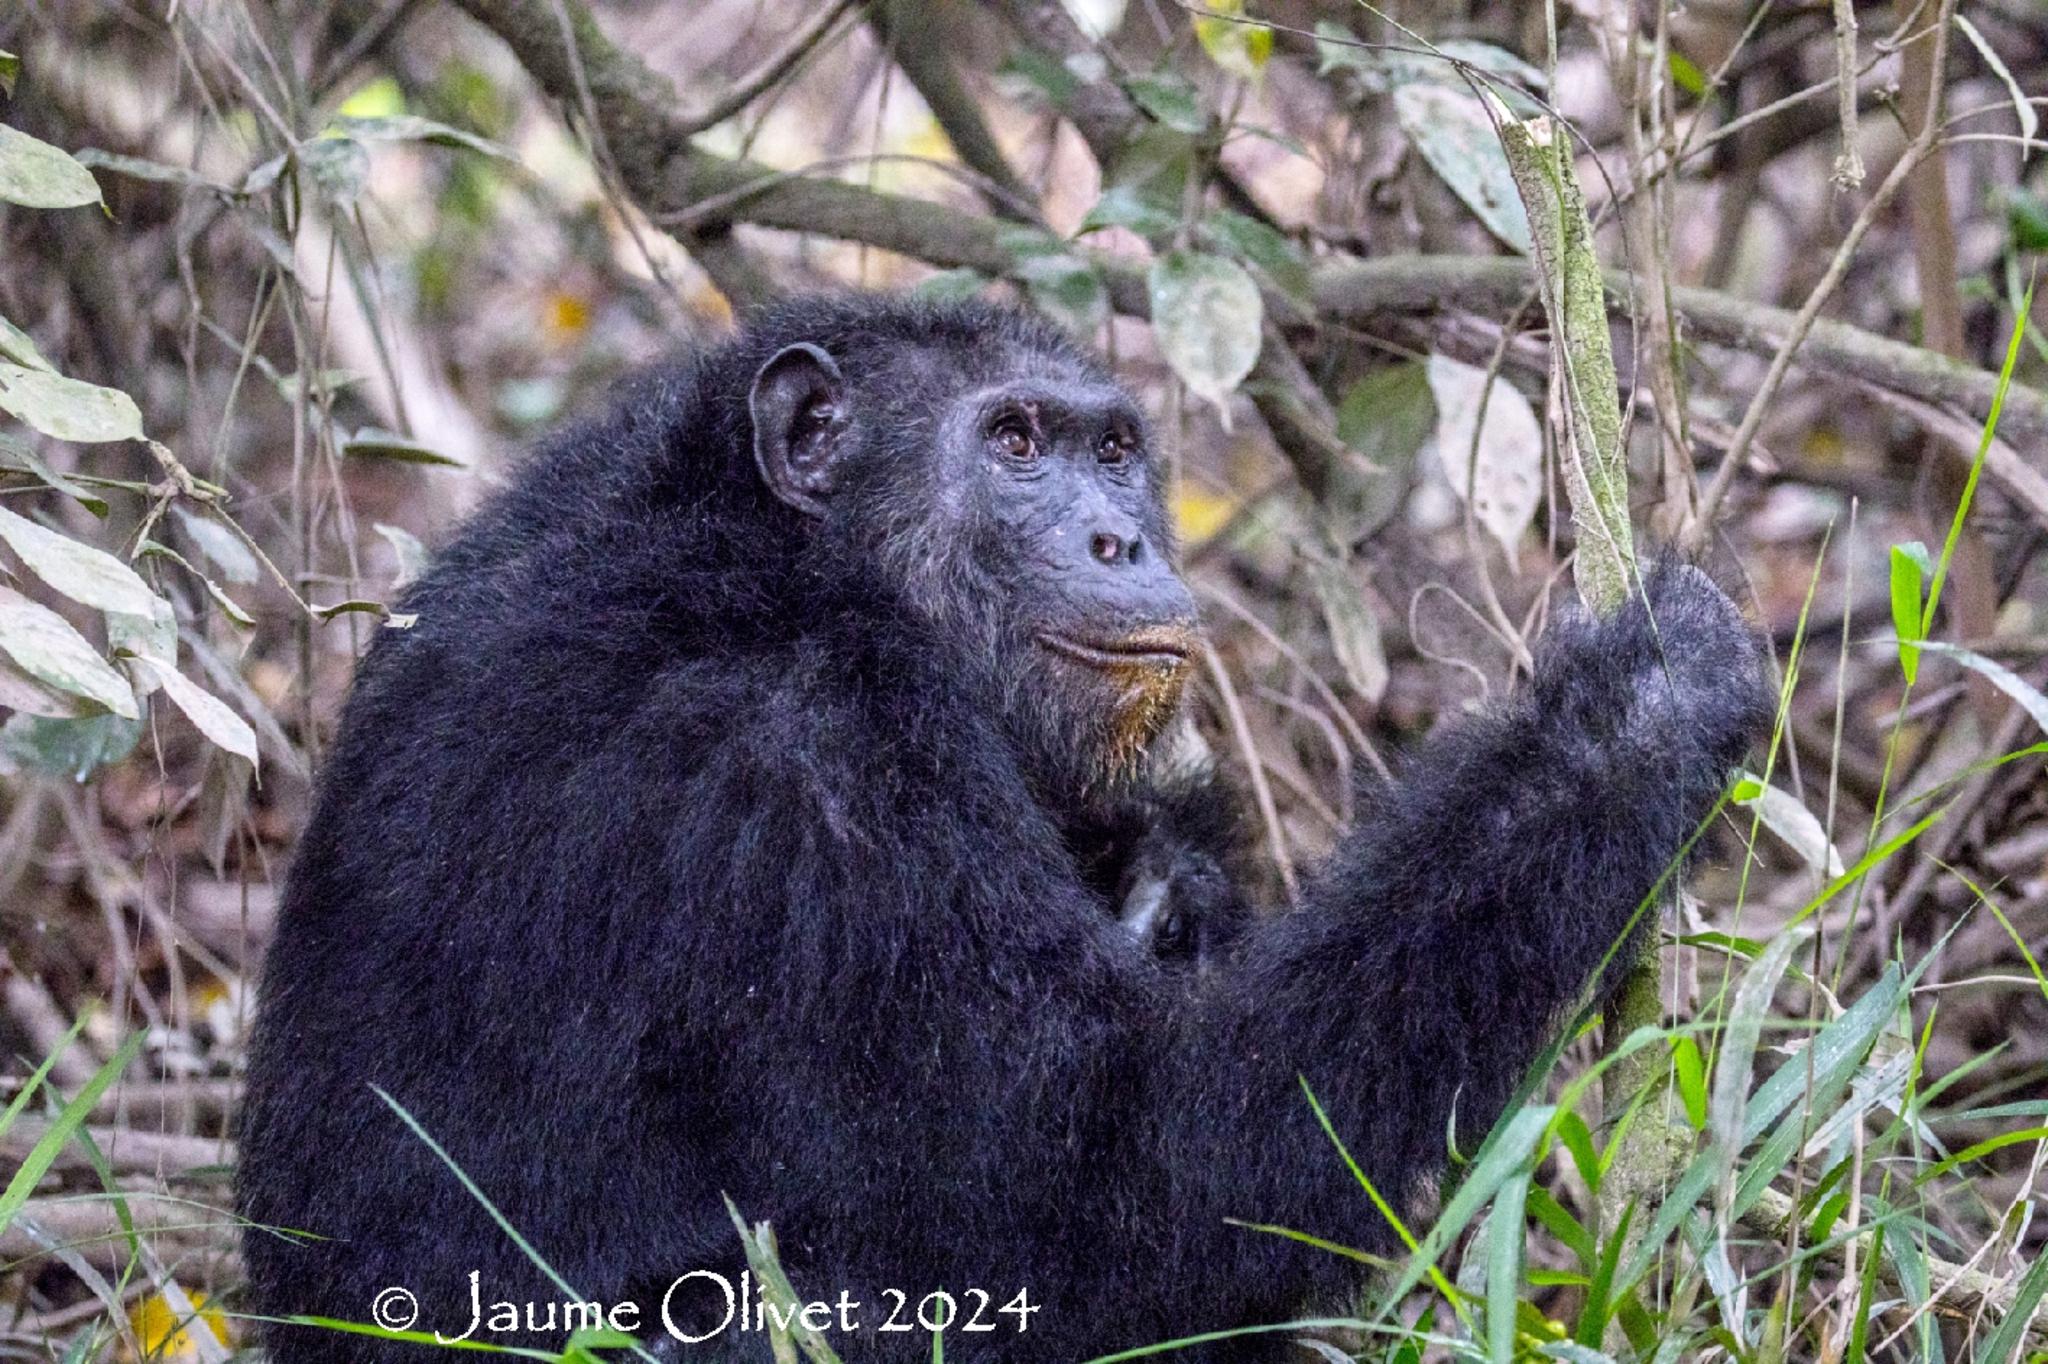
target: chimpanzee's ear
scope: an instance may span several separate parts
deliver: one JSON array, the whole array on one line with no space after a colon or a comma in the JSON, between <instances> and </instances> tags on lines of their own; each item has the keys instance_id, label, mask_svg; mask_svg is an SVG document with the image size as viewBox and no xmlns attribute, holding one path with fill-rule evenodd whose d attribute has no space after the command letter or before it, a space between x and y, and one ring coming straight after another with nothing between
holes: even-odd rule
<instances>
[{"instance_id":1,"label":"chimpanzee's ear","mask_svg":"<svg viewBox=\"0 0 2048 1364\"><path fill-rule=\"evenodd\" d=\"M821 516L836 485L837 466L847 428L844 380L832 357L815 345L800 343L785 347L768 360L756 374L749 393L755 460L765 482L781 501L811 516Z\"/></svg>"}]
</instances>

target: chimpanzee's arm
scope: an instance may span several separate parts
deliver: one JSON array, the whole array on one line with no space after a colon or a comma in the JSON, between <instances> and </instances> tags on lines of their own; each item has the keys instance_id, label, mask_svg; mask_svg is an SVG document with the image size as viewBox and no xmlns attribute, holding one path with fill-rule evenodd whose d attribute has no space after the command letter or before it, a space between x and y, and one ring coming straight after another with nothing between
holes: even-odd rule
<instances>
[{"instance_id":1,"label":"chimpanzee's arm","mask_svg":"<svg viewBox=\"0 0 2048 1364\"><path fill-rule=\"evenodd\" d=\"M1468 1150L1493 1120L1556 1023L1711 808L1731 768L1759 732L1769 710L1756 641L1730 602L1696 569L1672 565L1657 571L1647 586L1656 626L1638 598L1609 622L1566 621L1550 635L1532 685L1491 715L1452 722L1410 760L1403 780L1366 792L1357 828L1312 882L1301 910L1259 928L1229 979L1202 999L1184 1091L1166 1104L1165 1146L1212 1152L1213 1159L1177 1162L1182 1205L1263 1221L1299 1217L1305 1230L1384 1246L1387 1232L1318 1129L1295 1080L1306 1077L1366 1172L1391 1199L1443 1164L1452 1114Z\"/></svg>"},{"instance_id":2,"label":"chimpanzee's arm","mask_svg":"<svg viewBox=\"0 0 2048 1364\"><path fill-rule=\"evenodd\" d=\"M712 1169L748 1216L775 1222L799 1282L854 1286L1025 1285L1048 1307L1004 1358L1066 1360L1198 1330L1285 1319L1303 1300L1355 1282L1350 1261L1227 1220L1275 1223L1384 1252L1392 1237L1311 1114L1296 1077L1308 1079L1355 1158L1390 1200L1442 1167L1452 1113L1470 1143L1490 1124L1555 1023L1700 821L1766 714L1758 651L1736 610L1702 576L1676 568L1650 582L1662 649L1639 602L1611 622L1554 629L1533 684L1490 715L1455 721L1411 759L1406 779L1368 794L1367 812L1291 913L1254 921L1221 970L1179 976L1142 963L1072 861L1005 787L963 779L948 751L899 749L874 780L807 785L796 770L770 786L808 794L760 812L743 797L789 753L821 750L780 740L735 748L700 809L758 811L802 835L772 839L743 824L709 838L693 824L692 866L717 873L696 903L732 907L730 921L680 920L658 959L673 963L680 1052L725 1082L662 1085L650 1093L658 1132L735 1134ZM662 1170L697 1168L664 1145L643 1157ZM847 774L877 770L858 745L838 763ZM673 1272L653 1246L646 1273Z\"/></svg>"}]
</instances>

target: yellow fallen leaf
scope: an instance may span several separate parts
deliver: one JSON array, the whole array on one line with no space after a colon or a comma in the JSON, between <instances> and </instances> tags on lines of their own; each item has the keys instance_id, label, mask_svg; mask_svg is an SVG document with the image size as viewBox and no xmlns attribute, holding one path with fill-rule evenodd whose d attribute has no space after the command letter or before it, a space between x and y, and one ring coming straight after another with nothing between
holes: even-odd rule
<instances>
[{"instance_id":1,"label":"yellow fallen leaf","mask_svg":"<svg viewBox=\"0 0 2048 1364\"><path fill-rule=\"evenodd\" d=\"M154 1293L137 1301L130 1309L129 1320L136 1339L152 1364L179 1364L183 1361L197 1361L203 1358L197 1341L192 1338L190 1319L174 1307L169 1299L160 1293ZM230 1341L224 1313L207 1307L205 1295L195 1291L185 1295L216 1340L224 1345Z\"/></svg>"}]
</instances>

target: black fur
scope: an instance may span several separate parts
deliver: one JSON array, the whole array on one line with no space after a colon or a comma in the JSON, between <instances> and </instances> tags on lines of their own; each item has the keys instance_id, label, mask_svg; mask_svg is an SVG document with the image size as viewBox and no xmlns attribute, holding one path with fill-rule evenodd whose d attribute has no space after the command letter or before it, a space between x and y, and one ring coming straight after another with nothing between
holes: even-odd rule
<instances>
[{"instance_id":1,"label":"black fur","mask_svg":"<svg viewBox=\"0 0 2048 1364\"><path fill-rule=\"evenodd\" d=\"M403 1103L583 1298L651 1303L686 1271L745 1267L721 1194L774 1229L799 1294L864 1302L862 1331L833 1340L848 1361L929 1359L925 1334L878 1334L887 1290L1031 1295L1029 1332L948 1336L947 1359L1067 1362L1198 1331L1270 1322L1345 1298L1355 1264L1224 1219L1273 1223L1384 1252L1392 1238L1303 1101L1303 1076L1376 1186L1404 1198L1443 1165L1448 1116L1478 1135L1715 796L1764 713L1759 654L1736 610L1698 573L1668 568L1618 618L1554 629L1534 684L1488 715L1448 724L1392 786L1365 788L1360 823L1289 914L1251 920L1217 970L1164 967L1118 923L1105 871L1084 869L1075 809L1101 794L1058 748L1058 708L1016 695L985 635L948 618L973 571L919 542L939 490L917 465L920 416L962 384L1005 375L1100 374L1047 326L993 309L854 297L770 311L730 345L648 379L617 410L561 436L467 527L411 597L417 628L386 633L365 661L292 875L266 971L242 1129L241 1211L333 1240L247 1236L252 1310L366 1319L379 1289L404 1285L424 1304L421 1328L467 1324L468 1271L480 1271L485 1301L561 1298L370 1086ZM762 361L793 340L819 344L848 372L876 459L853 527L808 522L765 492L752 461L744 395ZM268 1335L284 1364L409 1356L363 1338L292 1327ZM766 1358L760 1341L730 1337L703 1357ZM558 1347L559 1332L495 1341Z\"/></svg>"}]
</instances>

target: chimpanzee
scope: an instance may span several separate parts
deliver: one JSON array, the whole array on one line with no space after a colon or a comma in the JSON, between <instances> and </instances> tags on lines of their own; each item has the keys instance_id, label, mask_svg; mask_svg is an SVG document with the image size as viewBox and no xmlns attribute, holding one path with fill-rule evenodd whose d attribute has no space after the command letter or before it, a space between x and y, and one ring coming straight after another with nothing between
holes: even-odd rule
<instances>
[{"instance_id":1,"label":"chimpanzee","mask_svg":"<svg viewBox=\"0 0 2048 1364\"><path fill-rule=\"evenodd\" d=\"M758 1295L731 1212L770 1224L805 1316L848 1361L927 1359L949 1301L948 1360L1063 1363L1184 1335L1280 1322L1356 1288L1354 1262L1241 1223L1275 1224L1380 1253L1393 1237L1306 1102L1304 1080L1375 1187L1405 1201L1444 1165L1450 1124L1476 1140L1703 817L1767 711L1760 654L1737 609L1693 568L1667 565L1611 620L1562 619L1530 684L1487 714L1448 723L1390 784L1363 784L1358 823L1285 913L1252 916L1228 888L1230 826L1214 784L1146 790L1147 749L1175 715L1199 637L1163 503L1164 472L1139 409L1102 367L1046 322L991 306L853 295L776 305L722 346L650 375L606 414L557 438L468 524L409 595L417 626L386 632L364 660L287 888L264 976L241 1132L240 1211L262 1227L245 1238L252 1311L322 1316L543 1349L601 1318L689 1358L766 1358ZM423 1356L421 1350L315 1327L277 1326L266 1337L281 1364ZM1157 934L1144 878L1188 915L1222 926L1216 952ZM1270 1358L1283 1334L1239 1337L1210 1358ZM393 1108L402 1107L475 1184L476 1197Z\"/></svg>"}]
</instances>

